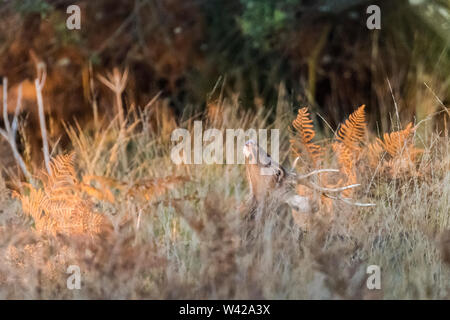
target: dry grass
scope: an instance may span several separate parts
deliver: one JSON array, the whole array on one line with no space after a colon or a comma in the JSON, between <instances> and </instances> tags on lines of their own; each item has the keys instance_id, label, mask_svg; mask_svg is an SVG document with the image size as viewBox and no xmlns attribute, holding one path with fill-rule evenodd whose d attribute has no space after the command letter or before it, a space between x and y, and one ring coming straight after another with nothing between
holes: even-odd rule
<instances>
[{"instance_id":1,"label":"dry grass","mask_svg":"<svg viewBox=\"0 0 450 320\"><path fill-rule=\"evenodd\" d=\"M202 298L264 298L279 299L368 298L433 299L450 297L449 230L450 169L449 139L436 133L420 139L426 143L423 152L407 162L397 161L399 154L410 155L414 140L395 142L400 134L387 134L375 145L359 146L358 160L351 163L361 187L351 197L376 203L375 207L356 207L340 201L328 201L308 218L308 229L303 229L293 222L290 207L268 202L261 210L263 218L250 223L247 219L249 188L244 172L244 165L175 165L170 159L170 133L174 127L174 119L158 110L164 109L164 103L156 102L144 111L131 110L125 117L101 122L98 127L66 127L72 142L72 150L55 150L56 154L75 154L54 159L51 165L52 172L34 181L32 186L22 185L17 199L0 179L0 252L0 298L127 298L131 299ZM277 110L278 118L269 124L264 113L243 112L234 101L222 100L205 114L203 127L234 128L281 128L281 154L285 164L291 163L289 127L295 115ZM103 219L101 230L79 229L75 232L52 225L52 219L71 225L63 218L81 216L85 213ZM372 264L380 265L382 273L382 289L371 291L366 288L366 267ZM69 265L79 265L82 272L82 289L70 291L66 287L66 270ZM323 167L338 167L339 159L330 147L334 139L320 141L329 151L323 154L320 162ZM307 118L306 143L312 143L312 124ZM192 130L194 117L187 117L181 125ZM298 170L305 174L309 169L299 166ZM32 203L37 198L48 203ZM50 218L43 227L38 222ZM358 144L364 135L358 131ZM333 219L323 219L331 212Z\"/></svg>"}]
</instances>

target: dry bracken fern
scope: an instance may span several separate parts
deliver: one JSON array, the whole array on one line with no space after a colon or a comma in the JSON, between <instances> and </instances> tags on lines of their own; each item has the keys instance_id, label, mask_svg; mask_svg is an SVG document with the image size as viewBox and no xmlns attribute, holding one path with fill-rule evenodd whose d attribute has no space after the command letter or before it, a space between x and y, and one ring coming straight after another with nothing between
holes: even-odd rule
<instances>
[{"instance_id":1,"label":"dry bracken fern","mask_svg":"<svg viewBox=\"0 0 450 320\"><path fill-rule=\"evenodd\" d=\"M22 203L23 212L33 218L35 227L39 233L62 234L72 235L77 234L82 234L93 235L98 234L105 230L108 226L107 220L101 215L92 211L93 204L81 196L79 185L73 164L74 160L74 153L66 155L61 155L56 157L51 161L49 173L45 172L41 173L42 188L38 188L31 186L28 187L28 193L23 190L19 197Z\"/></svg>"},{"instance_id":2,"label":"dry bracken fern","mask_svg":"<svg viewBox=\"0 0 450 320\"><path fill-rule=\"evenodd\" d=\"M111 189L116 189L127 198L143 201L150 201L164 194L168 191L172 189L177 185L189 180L185 177L181 176L168 176L163 178L143 179L131 184L111 178L92 175L83 176L83 182L81 186L82 191L86 193L92 197L102 201L107 201L111 203L115 202ZM98 189L90 184L95 181L101 186Z\"/></svg>"},{"instance_id":3,"label":"dry bracken fern","mask_svg":"<svg viewBox=\"0 0 450 320\"><path fill-rule=\"evenodd\" d=\"M296 131L296 135L295 139L291 139L291 146L293 151L296 156L300 156L302 147L307 153L309 157L313 162L313 165L316 166L320 161L322 154L322 150L320 146L312 142L313 137L314 139L315 133L313 123L309 116L308 108L305 107L298 110L298 114L296 118L292 124Z\"/></svg>"},{"instance_id":4,"label":"dry bracken fern","mask_svg":"<svg viewBox=\"0 0 450 320\"><path fill-rule=\"evenodd\" d=\"M383 137L384 142L381 143L384 149L388 152L390 156L394 157L400 154L407 146L409 138L411 137L415 129L412 127L412 123L409 123L405 129L398 131L390 133L385 133Z\"/></svg>"},{"instance_id":5,"label":"dry bracken fern","mask_svg":"<svg viewBox=\"0 0 450 320\"><path fill-rule=\"evenodd\" d=\"M338 142L334 142L332 145L332 148L336 156L341 172L345 175L345 179L341 179L337 184L345 184L349 185L357 183L355 168L355 162L356 157L355 153L342 143ZM344 197L351 197L353 190L349 189L342 192Z\"/></svg>"},{"instance_id":6,"label":"dry bracken fern","mask_svg":"<svg viewBox=\"0 0 450 320\"><path fill-rule=\"evenodd\" d=\"M149 201L164 194L175 186L188 180L187 178L180 176L167 176L169 177L151 179L143 180L137 182L127 191L126 196L137 199Z\"/></svg>"},{"instance_id":7,"label":"dry bracken fern","mask_svg":"<svg viewBox=\"0 0 450 320\"><path fill-rule=\"evenodd\" d=\"M366 133L365 105L362 105L355 111L348 118L341 126L337 134L336 141L332 146L334 152L337 158L341 170L346 176L345 184L354 184L357 182L355 169L355 165L360 155L361 145ZM343 192L343 196L350 197L352 192L352 188Z\"/></svg>"},{"instance_id":8,"label":"dry bracken fern","mask_svg":"<svg viewBox=\"0 0 450 320\"><path fill-rule=\"evenodd\" d=\"M366 131L365 106L366 105L361 105L357 110L352 113L349 117L341 126L337 134L337 140L346 146L349 150L354 151L360 151L360 145L364 138Z\"/></svg>"},{"instance_id":9,"label":"dry bracken fern","mask_svg":"<svg viewBox=\"0 0 450 320\"><path fill-rule=\"evenodd\" d=\"M378 138L376 141L372 143L367 146L367 159L370 167L374 168L378 166L381 156L383 152L383 147L381 142Z\"/></svg>"},{"instance_id":10,"label":"dry bracken fern","mask_svg":"<svg viewBox=\"0 0 450 320\"><path fill-rule=\"evenodd\" d=\"M422 150L415 148L413 142L413 134L415 129L410 122L405 128L405 129L389 133L385 133L383 136L383 140L378 139L373 143L368 146L368 159L369 165L373 168L379 164L381 155L384 151L388 154L386 158L381 164L381 170L388 173L393 177L395 177L402 173L408 172L413 173L414 166L417 155L421 153Z\"/></svg>"}]
</instances>

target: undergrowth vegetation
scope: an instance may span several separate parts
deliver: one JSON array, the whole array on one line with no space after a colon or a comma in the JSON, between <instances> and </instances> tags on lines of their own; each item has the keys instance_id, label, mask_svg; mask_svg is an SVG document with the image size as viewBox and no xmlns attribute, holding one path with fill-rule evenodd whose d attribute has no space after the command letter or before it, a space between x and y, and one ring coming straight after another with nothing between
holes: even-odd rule
<instances>
[{"instance_id":1,"label":"undergrowth vegetation","mask_svg":"<svg viewBox=\"0 0 450 320\"><path fill-rule=\"evenodd\" d=\"M70 149L64 149L55 141L49 141L53 156L46 169L34 170L26 182L18 176L0 180L0 298L151 298L155 299L178 298L253 298L292 299L315 298L412 298L429 299L450 297L449 233L450 161L447 128L421 138L422 146L417 148L417 127L429 125L435 117L449 117L446 107L422 123L400 125L398 117L392 131L377 136L367 130L365 106L358 107L335 131L335 135L318 140L308 108L299 108L296 116L284 102L278 103L275 119L269 121L264 112L244 111L236 100L223 98L209 105L204 114L185 114L179 125L164 103L156 98L144 108L134 108L112 119L98 119L85 127L65 125L66 131L71 141ZM318 182L328 188L359 184L358 188L346 189L334 196L308 189L301 185L294 186L297 193L315 201L316 207L312 213L299 213L274 199L259 208L261 218L249 220L251 191L245 173L245 165L175 165L170 159L171 133L178 125L193 131L193 120L202 120L205 128L271 128L280 129L281 161L302 175L320 168L336 168L340 171L321 174ZM366 269L370 264L381 267L381 290L368 290ZM81 290L68 290L66 269L71 265L79 266L82 274ZM112 74L110 80L103 78L120 97ZM361 198L369 205L354 205Z\"/></svg>"}]
</instances>

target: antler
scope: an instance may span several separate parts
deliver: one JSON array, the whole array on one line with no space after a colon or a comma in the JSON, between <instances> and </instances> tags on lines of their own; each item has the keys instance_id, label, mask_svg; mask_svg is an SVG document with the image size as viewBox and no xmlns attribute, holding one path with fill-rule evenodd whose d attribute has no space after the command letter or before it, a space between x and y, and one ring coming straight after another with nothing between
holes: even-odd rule
<instances>
[{"instance_id":1,"label":"antler","mask_svg":"<svg viewBox=\"0 0 450 320\"><path fill-rule=\"evenodd\" d=\"M353 202L348 199L350 198L344 198L340 196L334 196L327 194L323 194L327 197L331 199L343 201L345 203L350 204L348 205L353 205L361 207L367 207L376 206L376 205L371 203L367 203Z\"/></svg>"},{"instance_id":2,"label":"antler","mask_svg":"<svg viewBox=\"0 0 450 320\"><path fill-rule=\"evenodd\" d=\"M309 187L318 191L325 192L338 193L348 189L354 188L360 186L360 184L356 184L340 187L336 188L332 188L324 187L319 186L313 182L309 181L305 183L303 183L303 184Z\"/></svg>"},{"instance_id":3,"label":"antler","mask_svg":"<svg viewBox=\"0 0 450 320\"><path fill-rule=\"evenodd\" d=\"M318 185L314 182L308 179L321 173L338 172L340 170L331 168L318 169L302 175L296 173L294 169L299 159L298 156L294 161L292 169L289 172L280 165L272 160L268 154L253 141L248 140L243 150L246 157L256 164L247 166L247 174L253 196L255 196L260 199L264 199L271 190L278 188L289 188L285 182L288 179L297 183L305 185L309 188L317 191L329 198L342 201L348 204L364 207L374 206L375 204L354 202L351 199L342 197L339 193L346 190L360 186L360 184L355 184L334 188L325 187ZM284 201L301 212L310 212L312 209L311 199L287 191L284 197ZM260 169L265 169L273 175L264 175ZM331 195L327 193L338 194L336 195Z\"/></svg>"},{"instance_id":4,"label":"antler","mask_svg":"<svg viewBox=\"0 0 450 320\"><path fill-rule=\"evenodd\" d=\"M348 198L344 198L339 195L337 196L333 196L326 193L339 193L346 190L360 186L360 184L355 184L334 188L322 187L311 181L307 180L310 177L317 175L321 173L330 172L340 172L336 169L318 169L303 175L299 175L295 172L291 172L291 175L293 175L297 182L306 186L310 188L320 192L329 198L342 201L348 204L358 206L364 207L375 206L375 204L369 203L365 203L353 202ZM298 160L298 156L294 162L292 171L293 170Z\"/></svg>"}]
</instances>

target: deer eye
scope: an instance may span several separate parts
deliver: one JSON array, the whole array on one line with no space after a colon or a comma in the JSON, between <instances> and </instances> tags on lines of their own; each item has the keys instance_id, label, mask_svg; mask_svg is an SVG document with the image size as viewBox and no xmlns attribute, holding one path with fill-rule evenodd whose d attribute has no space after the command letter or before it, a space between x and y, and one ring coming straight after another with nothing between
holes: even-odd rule
<instances>
[{"instance_id":1,"label":"deer eye","mask_svg":"<svg viewBox=\"0 0 450 320\"><path fill-rule=\"evenodd\" d=\"M275 173L277 182L279 182L281 180L282 174L283 173L282 170L278 169L277 168Z\"/></svg>"}]
</instances>

